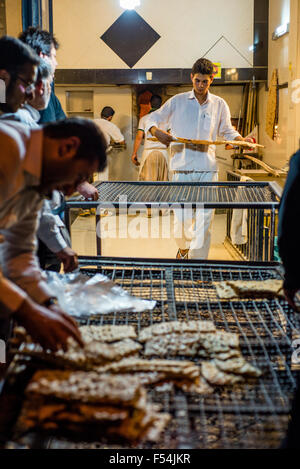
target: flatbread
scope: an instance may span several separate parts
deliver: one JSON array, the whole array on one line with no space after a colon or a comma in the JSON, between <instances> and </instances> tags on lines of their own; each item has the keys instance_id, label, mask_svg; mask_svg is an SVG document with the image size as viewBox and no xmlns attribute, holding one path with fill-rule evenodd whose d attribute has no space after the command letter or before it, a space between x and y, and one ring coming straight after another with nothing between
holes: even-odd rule
<instances>
[{"instance_id":1,"label":"flatbread","mask_svg":"<svg viewBox=\"0 0 300 469\"><path fill-rule=\"evenodd\" d=\"M93 341L84 344L84 348L80 348L78 344L69 337L68 342L69 347L67 351L60 350L55 353L45 351L39 346L35 344L23 344L17 353L24 356L30 356L47 363L54 364L59 368L75 370L91 370L96 366L103 365L110 362L114 362L120 360L125 357L132 356L136 356L142 348L141 344L131 339L126 339L113 343L109 343Z\"/></svg>"},{"instance_id":2,"label":"flatbread","mask_svg":"<svg viewBox=\"0 0 300 469\"><path fill-rule=\"evenodd\" d=\"M84 403L99 403L125 405L135 405L140 399L145 391L141 388L138 380L130 376L119 376L104 374L100 375L94 372L69 371L53 370L42 370L35 373L25 391L26 396L45 396L54 397L59 400L74 401Z\"/></svg>"},{"instance_id":3,"label":"flatbread","mask_svg":"<svg viewBox=\"0 0 300 469\"><path fill-rule=\"evenodd\" d=\"M279 279L269 279L265 280L250 280L246 281L242 280L229 280L221 282L212 282L215 287L219 298L224 299L233 299L243 297L250 297L257 298L272 297L276 296L279 297L283 297L283 281Z\"/></svg>"},{"instance_id":4,"label":"flatbread","mask_svg":"<svg viewBox=\"0 0 300 469\"><path fill-rule=\"evenodd\" d=\"M224 299L232 299L237 297L235 290L226 282L228 281L223 281L219 282L213 282L213 284L216 289L217 294L219 298Z\"/></svg>"},{"instance_id":5,"label":"flatbread","mask_svg":"<svg viewBox=\"0 0 300 469\"><path fill-rule=\"evenodd\" d=\"M262 373L260 370L249 363L241 356L222 361L224 360L215 359L214 362L218 369L222 371L237 374L244 375L252 377L260 377Z\"/></svg>"},{"instance_id":6,"label":"flatbread","mask_svg":"<svg viewBox=\"0 0 300 469\"><path fill-rule=\"evenodd\" d=\"M201 344L204 349L211 354L228 352L231 349L239 349L239 338L238 334L221 331L218 331L214 334L206 334L202 336L202 340Z\"/></svg>"},{"instance_id":7,"label":"flatbread","mask_svg":"<svg viewBox=\"0 0 300 469\"><path fill-rule=\"evenodd\" d=\"M105 342L113 342L125 339L136 339L137 335L133 326L123 325L104 325L100 326L92 325L82 326L79 328L84 342L87 343L94 341Z\"/></svg>"},{"instance_id":8,"label":"flatbread","mask_svg":"<svg viewBox=\"0 0 300 469\"><path fill-rule=\"evenodd\" d=\"M198 353L201 346L200 334L185 333L180 335L173 333L174 334L161 335L155 336L150 340L146 342L145 347L145 353L144 351L146 357L153 356L163 357L172 356L196 356Z\"/></svg>"},{"instance_id":9,"label":"flatbread","mask_svg":"<svg viewBox=\"0 0 300 469\"><path fill-rule=\"evenodd\" d=\"M168 378L185 378L194 379L200 377L200 368L190 361L164 360L160 359L148 360L131 358L127 358L115 363L112 363L102 367L97 368L97 373L111 373L115 374L124 373L133 373L142 372L149 373L153 372L162 373Z\"/></svg>"},{"instance_id":10,"label":"flatbread","mask_svg":"<svg viewBox=\"0 0 300 469\"><path fill-rule=\"evenodd\" d=\"M179 137L175 137L174 136L173 141L186 144L201 145L223 145L230 144L230 145L242 147L255 149L258 148L264 148L264 146L256 143L247 142L243 141L232 141L220 140L214 141L208 140L190 139ZM158 141L158 139L154 137L152 138L147 138L147 140L154 141Z\"/></svg>"},{"instance_id":11,"label":"flatbread","mask_svg":"<svg viewBox=\"0 0 300 469\"><path fill-rule=\"evenodd\" d=\"M151 340L153 336L158 336L165 335L171 333L181 334L191 332L215 332L216 328L213 322L208 320L194 320L186 322L178 321L174 321L159 323L153 325L143 329L140 333L138 338L139 342L146 342L147 340Z\"/></svg>"},{"instance_id":12,"label":"flatbread","mask_svg":"<svg viewBox=\"0 0 300 469\"><path fill-rule=\"evenodd\" d=\"M201 365L201 373L206 380L207 380L209 384L216 385L232 385L243 382L244 380L243 376L228 373L220 370L213 361L208 362L203 362Z\"/></svg>"}]
</instances>

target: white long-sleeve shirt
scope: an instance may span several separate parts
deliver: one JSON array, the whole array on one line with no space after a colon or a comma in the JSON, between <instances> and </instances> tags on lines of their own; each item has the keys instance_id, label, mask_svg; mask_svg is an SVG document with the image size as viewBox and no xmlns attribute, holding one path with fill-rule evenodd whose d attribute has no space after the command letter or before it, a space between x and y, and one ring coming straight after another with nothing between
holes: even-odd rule
<instances>
[{"instance_id":1,"label":"white long-sleeve shirt","mask_svg":"<svg viewBox=\"0 0 300 469\"><path fill-rule=\"evenodd\" d=\"M17 310L27 295L40 304L53 295L46 283L35 254L36 246L35 232L37 227L38 213L42 203L42 198L36 189L40 182L42 159L42 148L43 134L42 130L31 130L17 122L9 121L0 121L0 260L2 272L0 270L0 317L12 313Z\"/></svg>"},{"instance_id":2,"label":"white long-sleeve shirt","mask_svg":"<svg viewBox=\"0 0 300 469\"><path fill-rule=\"evenodd\" d=\"M230 112L228 105L223 99L208 92L207 99L204 104L200 105L193 91L175 95L171 98L158 110L150 114L147 120L147 130L154 126L162 129L162 124L168 128L173 136L190 139L205 140L209 140L216 141L218 136L228 140L233 140L240 135L231 125ZM208 145L208 151L199 151L199 146L185 144L172 142L170 146L170 169L178 171L217 171L217 165L215 155L215 145Z\"/></svg>"}]
</instances>

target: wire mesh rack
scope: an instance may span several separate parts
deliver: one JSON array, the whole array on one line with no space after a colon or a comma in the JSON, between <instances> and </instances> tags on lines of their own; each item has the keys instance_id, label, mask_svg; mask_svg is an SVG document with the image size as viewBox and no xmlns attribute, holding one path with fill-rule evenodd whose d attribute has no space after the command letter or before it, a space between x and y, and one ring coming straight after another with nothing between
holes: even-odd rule
<instances>
[{"instance_id":1,"label":"wire mesh rack","mask_svg":"<svg viewBox=\"0 0 300 469\"><path fill-rule=\"evenodd\" d=\"M175 210L179 208L196 209L226 209L227 217L227 231L226 242L240 260L268 261L273 260L275 231L275 220L280 198L280 188L275 184L268 182L244 182L196 183L150 182L118 182L110 181L95 183L99 196L99 201L85 201L82 196L74 197L66 202L65 218L67 226L70 231L70 211L76 209L97 208L95 221L98 228L97 245L97 255L101 255L101 213L103 209L112 209L113 213L117 213L116 209L121 209L123 215L128 208L141 209L147 208L158 209L156 208ZM247 244L237 247L231 240L230 232L233 209L247 209L250 214L247 231ZM269 223L264 223L267 217Z\"/></svg>"},{"instance_id":2,"label":"wire mesh rack","mask_svg":"<svg viewBox=\"0 0 300 469\"><path fill-rule=\"evenodd\" d=\"M272 210L247 208L247 212L241 215L246 222L244 229L245 238L243 243L237 243L232 236L231 231L234 214L233 209L229 208L227 212L227 220L226 237L224 243L228 250L234 253L239 259L247 261L268 261L276 259L276 255L274 252L274 237L276 233L276 229L278 213L276 209L275 216L275 221L272 220L273 215ZM227 180L231 182L236 182L240 181L241 176L238 174L227 170ZM282 189L276 184L276 192L278 196L281 196ZM274 221L275 223L275 232L274 229Z\"/></svg>"},{"instance_id":3,"label":"wire mesh rack","mask_svg":"<svg viewBox=\"0 0 300 469\"><path fill-rule=\"evenodd\" d=\"M265 372L259 380L229 389L220 389L210 396L186 395L182 393L159 393L152 391L151 395L153 400L163 405L163 409L174 416L172 424L165 433L164 447L214 447L277 447L285 433L292 394L295 387L295 372L291 368L292 341L297 335L299 328L297 317L290 311L286 303L281 300L261 300L219 301L212 282L229 279L258 280L281 277L277 266L264 267L258 266L237 266L217 264L162 264L158 262L148 263L144 260L141 264L123 261L118 264L107 260L96 264L97 269L108 276L130 293L143 298L154 299L158 302L154 311L145 313L129 313L107 315L93 321L94 324L130 324L135 326L137 330L155 323L173 320L212 319L218 329L239 333L242 352L248 361L261 368ZM96 270L84 268L87 275L94 275ZM53 446L60 443L52 441ZM84 261L85 266L90 262Z\"/></svg>"},{"instance_id":4,"label":"wire mesh rack","mask_svg":"<svg viewBox=\"0 0 300 469\"><path fill-rule=\"evenodd\" d=\"M186 203L195 204L203 204L207 208L214 208L225 205L227 207L230 203L234 208L243 207L243 204L252 205L261 204L270 208L278 205L279 200L276 188L272 183L264 182L248 182L244 183L236 182L202 183L194 183L190 182L186 183L160 182L122 182L108 181L96 183L99 195L99 201L85 201L82 196L71 198L67 201L67 207L97 207L99 204L104 207L108 205L127 204L148 204L152 205L159 204L182 204Z\"/></svg>"},{"instance_id":5,"label":"wire mesh rack","mask_svg":"<svg viewBox=\"0 0 300 469\"><path fill-rule=\"evenodd\" d=\"M231 279L254 280L281 279L281 271L278 264L270 263L266 266L262 263L232 263L188 261L184 263L179 261L167 262L146 259L134 262L124 258L115 260L103 258L99 260L83 258L81 262L82 271L91 276L100 272L107 276L131 294L147 299L154 299L157 303L153 311L137 313L129 312L109 314L93 320L82 320L81 324L120 324L133 325L138 333L144 327L157 323L175 320L184 321L196 319L212 320L218 330L239 333L241 351L247 361L259 367L264 373L259 379L231 387L218 387L213 394L204 396L176 391L159 392L154 389L148 391L152 401L159 403L164 411L173 416L158 445L152 446L145 444L139 448L279 448L286 432L293 394L296 386L297 368L292 362L292 341L299 336L300 321L283 299L253 299L247 298L236 301L219 300L213 282ZM107 442L76 442L60 438L49 438L42 443L49 448L108 448Z\"/></svg>"}]
</instances>

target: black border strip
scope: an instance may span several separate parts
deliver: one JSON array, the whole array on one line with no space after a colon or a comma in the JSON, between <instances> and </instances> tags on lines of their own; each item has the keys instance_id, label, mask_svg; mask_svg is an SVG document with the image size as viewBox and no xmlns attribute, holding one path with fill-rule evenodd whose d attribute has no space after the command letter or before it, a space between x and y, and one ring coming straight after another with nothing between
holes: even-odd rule
<instances>
[{"instance_id":1,"label":"black border strip","mask_svg":"<svg viewBox=\"0 0 300 469\"><path fill-rule=\"evenodd\" d=\"M190 74L192 69L183 69L177 68L171 69L165 68L155 69L56 69L55 82L60 85L95 85L104 84L127 85L135 84L147 85L162 84L179 85L191 83ZM235 72L230 74L230 69L222 69L222 74L221 79L215 79L214 85L242 83L252 81L254 76L256 81L263 82L267 82L268 71L267 67L256 67L252 68L237 68ZM146 80L146 72L152 72L152 80Z\"/></svg>"},{"instance_id":2,"label":"black border strip","mask_svg":"<svg viewBox=\"0 0 300 469\"><path fill-rule=\"evenodd\" d=\"M48 0L49 19L49 31L52 35L53 33L53 2L52 0Z\"/></svg>"}]
</instances>

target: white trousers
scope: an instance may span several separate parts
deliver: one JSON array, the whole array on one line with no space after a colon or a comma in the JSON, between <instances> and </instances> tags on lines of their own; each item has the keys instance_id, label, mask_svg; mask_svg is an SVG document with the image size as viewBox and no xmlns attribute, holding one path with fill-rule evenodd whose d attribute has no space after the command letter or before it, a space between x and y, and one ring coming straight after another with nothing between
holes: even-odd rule
<instances>
[{"instance_id":1,"label":"white trousers","mask_svg":"<svg viewBox=\"0 0 300 469\"><path fill-rule=\"evenodd\" d=\"M189 259L207 259L210 246L211 236L210 230L214 214L214 209L202 209L201 207L193 210L187 208L174 210L174 234L176 243L180 249L189 249ZM204 172L182 173L174 173L172 178L173 182L214 182L218 181L218 171L210 172L202 171Z\"/></svg>"}]
</instances>

